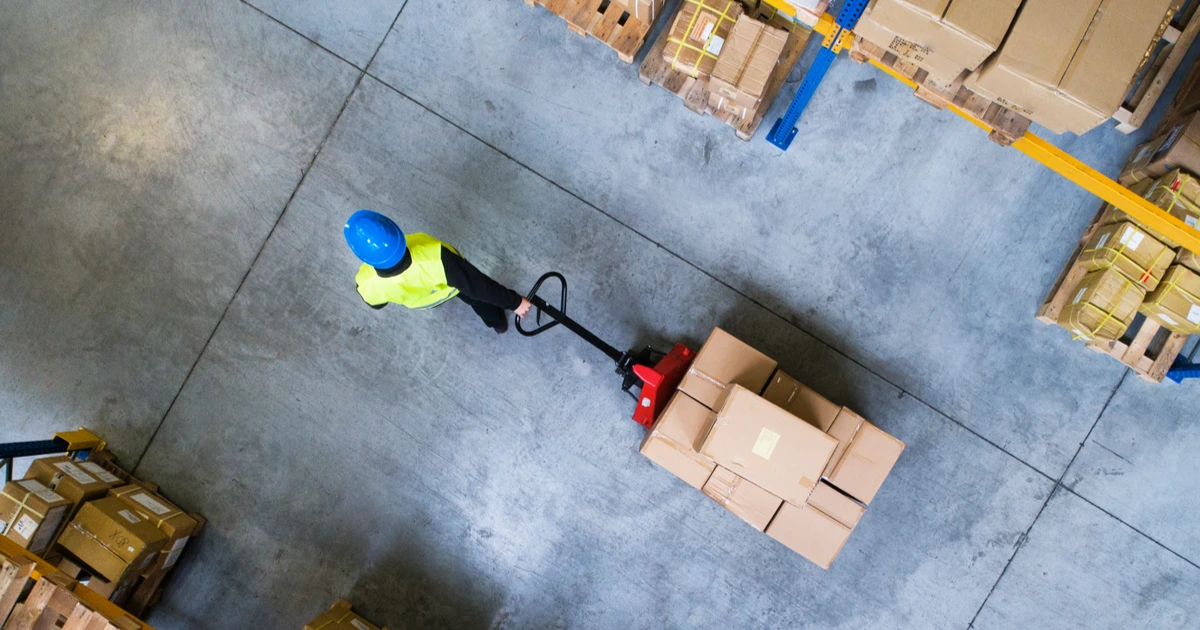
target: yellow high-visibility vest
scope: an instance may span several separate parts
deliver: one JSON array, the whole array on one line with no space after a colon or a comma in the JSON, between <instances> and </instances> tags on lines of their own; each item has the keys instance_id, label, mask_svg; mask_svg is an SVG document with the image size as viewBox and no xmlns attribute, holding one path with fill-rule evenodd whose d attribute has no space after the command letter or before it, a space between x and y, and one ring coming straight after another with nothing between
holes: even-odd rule
<instances>
[{"instance_id":1,"label":"yellow high-visibility vest","mask_svg":"<svg viewBox=\"0 0 1200 630\"><path fill-rule=\"evenodd\" d=\"M356 276L358 292L368 304L375 306L391 303L396 303L411 309L428 309L436 307L458 295L460 291L448 286L440 251L443 247L458 255L457 250L433 237L422 233L406 235L406 243L412 263L402 274L391 277L380 277L374 267L363 263Z\"/></svg>"}]
</instances>

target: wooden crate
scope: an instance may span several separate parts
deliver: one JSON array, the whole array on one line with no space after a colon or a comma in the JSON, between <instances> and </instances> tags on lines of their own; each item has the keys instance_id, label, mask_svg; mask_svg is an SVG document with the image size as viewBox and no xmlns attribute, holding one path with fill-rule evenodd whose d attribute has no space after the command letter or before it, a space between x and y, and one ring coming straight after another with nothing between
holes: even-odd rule
<instances>
[{"instance_id":1,"label":"wooden crate","mask_svg":"<svg viewBox=\"0 0 1200 630\"><path fill-rule=\"evenodd\" d=\"M1140 129L1151 113L1200 32L1200 16L1196 16L1200 0L1188 0L1175 14L1171 20L1164 20L1163 27L1143 64L1139 69L1122 105L1113 116L1119 131L1130 134Z\"/></svg>"},{"instance_id":2,"label":"wooden crate","mask_svg":"<svg viewBox=\"0 0 1200 630\"><path fill-rule=\"evenodd\" d=\"M1088 343L1087 347L1096 352L1108 355L1130 367L1140 377L1150 382L1161 383L1186 343L1189 336L1168 331L1155 322L1139 315L1120 340ZM1108 205L1103 205L1085 231L1074 252L1053 286L1037 313L1037 319L1046 325L1057 325L1058 318L1074 294L1079 283L1089 272L1078 260L1087 242L1101 226L1100 220Z\"/></svg>"},{"instance_id":3,"label":"wooden crate","mask_svg":"<svg viewBox=\"0 0 1200 630\"><path fill-rule=\"evenodd\" d=\"M631 65L637 53L641 48L656 22L665 11L665 5L654 17L644 16L642 20L631 14L622 4L608 0L524 0L529 6L541 6L565 20L570 30L584 37L593 37L616 51L620 60Z\"/></svg>"},{"instance_id":4,"label":"wooden crate","mask_svg":"<svg viewBox=\"0 0 1200 630\"><path fill-rule=\"evenodd\" d=\"M915 96L938 109L944 109L951 105L969 113L992 128L989 138L994 142L1007 147L1027 133L1031 123L1030 119L979 95L963 86L964 74L950 81L933 76L927 70L880 47L860 37L856 37L850 52L851 59L861 64L873 61L916 84Z\"/></svg>"},{"instance_id":5,"label":"wooden crate","mask_svg":"<svg viewBox=\"0 0 1200 630\"><path fill-rule=\"evenodd\" d=\"M657 85L681 98L686 108L700 115L707 114L734 128L736 136L748 142L761 124L767 112L804 50L813 32L776 13L766 22L772 26L790 31L778 63L753 114L745 118L709 107L708 77L694 78L687 73L673 69L672 64L665 59L663 53L670 35L670 27L683 4L679 3L667 18L667 22L647 54L639 70L639 77L646 85Z\"/></svg>"}]
</instances>

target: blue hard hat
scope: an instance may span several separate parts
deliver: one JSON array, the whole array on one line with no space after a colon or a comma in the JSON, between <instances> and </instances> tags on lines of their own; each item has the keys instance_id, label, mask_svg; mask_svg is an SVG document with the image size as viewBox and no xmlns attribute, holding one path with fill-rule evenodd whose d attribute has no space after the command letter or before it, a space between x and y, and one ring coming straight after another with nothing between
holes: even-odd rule
<instances>
[{"instance_id":1,"label":"blue hard hat","mask_svg":"<svg viewBox=\"0 0 1200 630\"><path fill-rule=\"evenodd\" d=\"M358 210L347 220L344 229L345 239L355 255L367 264L378 269L387 269L400 264L407 250L405 235L395 222L380 213L368 210Z\"/></svg>"}]
</instances>

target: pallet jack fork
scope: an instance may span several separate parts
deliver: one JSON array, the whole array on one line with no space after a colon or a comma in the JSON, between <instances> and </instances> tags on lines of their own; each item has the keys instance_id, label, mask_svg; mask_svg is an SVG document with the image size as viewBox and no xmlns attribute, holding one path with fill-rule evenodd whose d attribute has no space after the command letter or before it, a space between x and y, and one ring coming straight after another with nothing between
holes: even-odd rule
<instances>
[{"instance_id":1,"label":"pallet jack fork","mask_svg":"<svg viewBox=\"0 0 1200 630\"><path fill-rule=\"evenodd\" d=\"M651 428L685 374L695 356L695 352L682 343L677 343L667 354L648 346L639 350L633 349L621 352L566 315L568 292L566 278L559 272L550 272L542 275L526 297L537 310L536 318L537 328L529 331L522 327L523 318L516 318L516 327L519 333L528 337L539 335L561 324L598 349L616 363L616 373L622 377L622 390L638 401L633 416L634 421L647 428ZM558 306L551 305L538 295L546 280L557 280L561 286L561 298ZM553 321L542 324L542 314L549 316ZM634 396L632 389L639 386L640 393Z\"/></svg>"}]
</instances>

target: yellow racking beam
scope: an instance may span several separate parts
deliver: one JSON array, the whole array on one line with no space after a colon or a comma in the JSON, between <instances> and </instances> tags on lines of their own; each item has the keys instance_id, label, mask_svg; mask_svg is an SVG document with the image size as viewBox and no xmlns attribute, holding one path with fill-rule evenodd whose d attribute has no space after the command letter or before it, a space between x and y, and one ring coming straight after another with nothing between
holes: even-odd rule
<instances>
[{"instance_id":1,"label":"yellow racking beam","mask_svg":"<svg viewBox=\"0 0 1200 630\"><path fill-rule=\"evenodd\" d=\"M1015 141L1012 146L1074 183L1123 211L1148 228L1177 243L1189 251L1200 254L1200 232L1123 186L1034 134L1026 133L1023 137ZM992 131L991 127L968 112L951 104L949 109L988 132ZM871 58L872 64L914 89L918 88L918 84Z\"/></svg>"}]
</instances>

